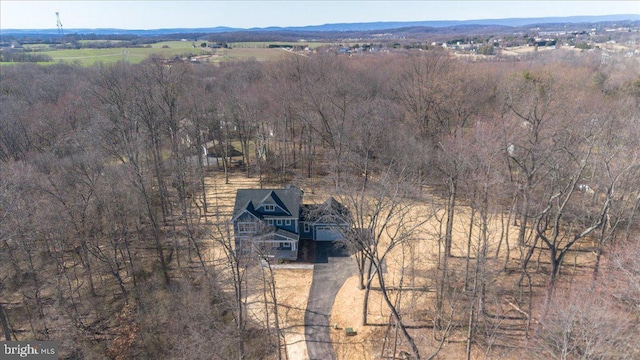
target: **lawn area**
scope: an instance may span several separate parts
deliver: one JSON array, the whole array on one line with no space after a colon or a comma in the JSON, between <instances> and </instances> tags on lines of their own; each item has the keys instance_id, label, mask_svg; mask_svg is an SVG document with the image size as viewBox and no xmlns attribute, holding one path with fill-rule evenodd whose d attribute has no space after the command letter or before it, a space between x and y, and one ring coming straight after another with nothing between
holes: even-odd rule
<instances>
[{"instance_id":1,"label":"lawn area","mask_svg":"<svg viewBox=\"0 0 640 360\"><path fill-rule=\"evenodd\" d=\"M139 48L115 48L93 49L69 49L46 51L40 52L51 57L54 62L78 62L84 66L91 66L99 62L110 63L124 60L133 63L138 63L153 54L160 55L167 58L171 58L177 55L182 55L186 54L195 55L201 55L202 49L194 49L190 44L188 49L184 47L178 48L164 48L160 47Z\"/></svg>"}]
</instances>

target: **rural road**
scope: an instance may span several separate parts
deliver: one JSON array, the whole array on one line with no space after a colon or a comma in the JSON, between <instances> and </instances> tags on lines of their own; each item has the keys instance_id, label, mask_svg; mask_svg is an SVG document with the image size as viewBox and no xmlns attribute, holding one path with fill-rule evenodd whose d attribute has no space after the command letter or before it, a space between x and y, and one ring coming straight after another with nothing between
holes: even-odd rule
<instances>
[{"instance_id":1,"label":"rural road","mask_svg":"<svg viewBox=\"0 0 640 360\"><path fill-rule=\"evenodd\" d=\"M316 255L312 281L305 316L305 335L309 360L332 360L336 358L330 338L330 316L335 297L345 281L356 272L354 261L343 251L337 250L329 243L318 243L316 247Z\"/></svg>"}]
</instances>

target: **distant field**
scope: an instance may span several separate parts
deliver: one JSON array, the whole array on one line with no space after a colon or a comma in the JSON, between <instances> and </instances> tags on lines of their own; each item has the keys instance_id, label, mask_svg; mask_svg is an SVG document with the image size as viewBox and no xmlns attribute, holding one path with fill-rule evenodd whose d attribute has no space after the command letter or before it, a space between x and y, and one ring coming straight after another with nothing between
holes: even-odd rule
<instances>
[{"instance_id":1,"label":"distant field","mask_svg":"<svg viewBox=\"0 0 640 360\"><path fill-rule=\"evenodd\" d=\"M41 51L43 51L51 48L51 46L47 44L25 44L22 46L26 49Z\"/></svg>"},{"instance_id":2,"label":"distant field","mask_svg":"<svg viewBox=\"0 0 640 360\"><path fill-rule=\"evenodd\" d=\"M149 47L135 48L94 48L72 49L53 49L48 45L27 45L26 48L37 50L39 54L45 54L51 57L54 61L40 64L65 63L76 63L83 66L92 66L98 63L111 63L125 60L131 63L138 63L152 55L157 55L167 58L179 56L212 55L206 61L215 63L224 61L254 59L258 61L267 61L279 59L291 54L283 49L269 49L268 44L275 43L234 43L231 49L214 49L201 47L202 41L195 42L191 41L167 41L153 44ZM105 42L99 40L85 40L84 43L92 43ZM0 63L4 65L17 63ZM317 47L321 43L315 43Z\"/></svg>"},{"instance_id":3,"label":"distant field","mask_svg":"<svg viewBox=\"0 0 640 360\"><path fill-rule=\"evenodd\" d=\"M234 48L230 49L219 49L216 54L220 55L219 61L240 60L254 59L258 61L268 61L277 60L287 56L291 56L291 53L285 50L281 49L257 48Z\"/></svg>"},{"instance_id":4,"label":"distant field","mask_svg":"<svg viewBox=\"0 0 640 360\"><path fill-rule=\"evenodd\" d=\"M171 58L180 55L195 55L208 54L207 49L203 49L199 47L194 48L191 42L171 41L153 44L149 47L135 48L74 49L44 51L41 53L49 55L55 62L78 62L84 66L90 66L100 62L109 63L125 60L131 63L138 63L151 55L160 55L167 58Z\"/></svg>"},{"instance_id":5,"label":"distant field","mask_svg":"<svg viewBox=\"0 0 640 360\"><path fill-rule=\"evenodd\" d=\"M240 42L228 43L233 48L267 48L271 45L287 45L296 46L307 45L310 49L314 49L320 46L327 45L331 45L331 43L317 42L282 42L274 41L272 42Z\"/></svg>"}]
</instances>

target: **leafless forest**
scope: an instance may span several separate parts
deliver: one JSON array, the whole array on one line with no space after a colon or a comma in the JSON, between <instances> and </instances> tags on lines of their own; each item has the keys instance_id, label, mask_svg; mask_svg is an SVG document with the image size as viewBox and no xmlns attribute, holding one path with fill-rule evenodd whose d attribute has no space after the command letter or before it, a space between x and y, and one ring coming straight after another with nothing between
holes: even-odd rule
<instances>
[{"instance_id":1,"label":"leafless forest","mask_svg":"<svg viewBox=\"0 0 640 360\"><path fill-rule=\"evenodd\" d=\"M359 268L359 288L379 294L389 312L388 324L379 327L381 338L371 351L379 358L476 358L613 359L640 358L640 237L637 230L640 195L640 64L636 58L603 57L597 52L551 52L531 55L525 60L469 61L453 58L443 51L400 51L351 57L336 55L297 56L276 62L228 62L216 66L166 62L156 57L135 66L124 63L92 67L23 65L2 67L0 81L0 320L3 340L54 340L60 342L60 358L286 359L278 318L272 274L233 252L228 209L223 209L211 192L213 174L251 177L266 187L304 183L306 192L322 191L333 194L351 209L355 226L348 242ZM247 313L247 293L259 292L267 312L276 312L265 322L256 322ZM386 277L385 260L402 253L401 279ZM454 237L454 224L461 215L467 219L467 237ZM412 301L427 290L428 301ZM217 155L203 158L203 147ZM467 351L451 355L454 345ZM361 325L369 323L365 306ZM429 258L429 266L413 267Z\"/></svg>"}]
</instances>

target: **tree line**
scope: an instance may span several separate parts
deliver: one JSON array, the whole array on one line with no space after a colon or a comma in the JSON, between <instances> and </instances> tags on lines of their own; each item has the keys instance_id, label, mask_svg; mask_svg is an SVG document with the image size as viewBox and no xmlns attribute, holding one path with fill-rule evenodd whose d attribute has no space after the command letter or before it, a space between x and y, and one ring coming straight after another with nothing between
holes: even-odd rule
<instances>
[{"instance_id":1,"label":"tree line","mask_svg":"<svg viewBox=\"0 0 640 360\"><path fill-rule=\"evenodd\" d=\"M308 57L294 55L276 62L225 62L218 66L172 63L153 57L137 65L122 63L85 68L59 64L44 66L25 64L3 67L0 83L0 320L5 340L26 339L58 340L66 357L98 356L112 358L151 357L283 358L281 335L278 322L257 323L247 316L247 293L263 291L263 302L277 305L273 277L234 252L228 218L219 211L205 184L212 171L240 172L267 187L304 181L332 192L351 210L354 227L347 242L358 264L360 289L379 292L391 315L387 328L395 330L394 357L403 345L414 358L433 357L458 336L467 344L467 355L499 356L519 343L538 350L543 358L600 358L637 356L637 341L638 269L631 256L639 254L637 233L640 82L638 63L628 58L603 58L596 54L537 54L524 61L463 61L436 49L424 52L404 51L355 57L320 54ZM579 252L592 254L589 280L576 277L566 259ZM388 278L384 267L393 254L402 254L401 280ZM465 242L455 239L454 225L466 218ZM589 301L587 310L576 306L587 290L602 295ZM428 244L438 249L434 262L421 267ZM427 306L418 300L423 290L416 284L428 284L430 296ZM362 325L369 325L365 295ZM435 220L439 227L425 231L425 225ZM217 256L211 256L211 248L223 249ZM607 329L595 334L591 326Z\"/></svg>"}]
</instances>

